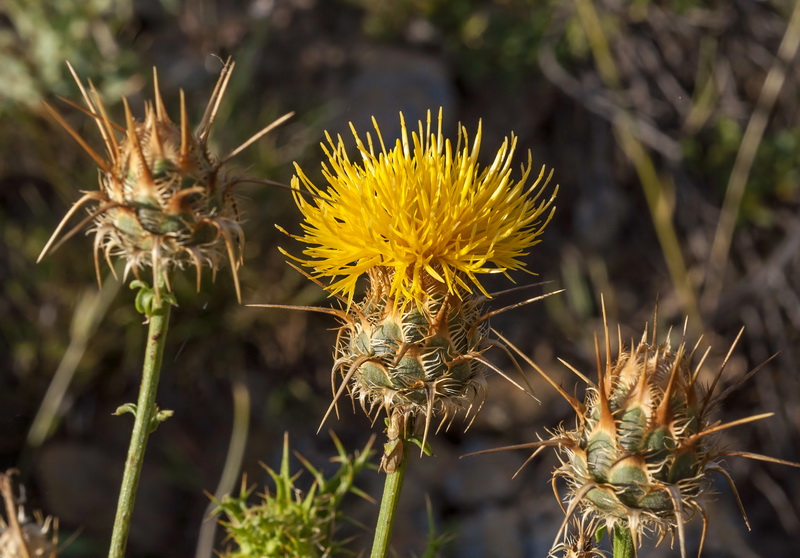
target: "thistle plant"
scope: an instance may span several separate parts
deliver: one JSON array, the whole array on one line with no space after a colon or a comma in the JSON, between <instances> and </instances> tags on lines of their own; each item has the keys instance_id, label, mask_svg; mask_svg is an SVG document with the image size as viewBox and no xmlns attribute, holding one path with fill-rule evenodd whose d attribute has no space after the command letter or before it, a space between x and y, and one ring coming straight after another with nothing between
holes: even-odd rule
<instances>
[{"instance_id":1,"label":"thistle plant","mask_svg":"<svg viewBox=\"0 0 800 558\"><path fill-rule=\"evenodd\" d=\"M741 336L741 330L707 388L699 382L710 348L699 354L700 343L689 349L686 340L686 325L678 347L673 347L669 340L659 343L655 325L651 336L646 327L639 343L625 349L620 335L618 356L612 360L607 323L605 319L605 359L597 346L598 375L596 384L575 368L569 368L588 384L585 402L578 400L552 381L537 365L528 360L563 396L576 413L576 428L559 427L549 439L500 449L537 448L529 461L545 447L556 447L562 465L554 471L553 483L562 478L567 484L565 519L554 542L554 550L565 548L570 538L568 527L570 520L579 515L581 526L586 521L608 531L612 535L614 558L633 558L644 536L651 533L659 542L669 535L674 540L677 535L682 558L686 557L684 525L688 518L699 515L703 524L699 555L704 544L708 520L702 501L711 488L711 473L718 474L727 481L735 496L745 523L749 524L733 480L721 463L723 457L736 456L796 467L800 464L749 452L724 449L715 439L715 434L727 429L770 417L773 413L760 414L724 423L714 419L714 412L729 393L761 368L754 369L737 384L721 393L716 392L723 372Z\"/></svg>"},{"instance_id":2,"label":"thistle plant","mask_svg":"<svg viewBox=\"0 0 800 558\"><path fill-rule=\"evenodd\" d=\"M154 99L146 104L144 120L135 119L124 98L124 126L114 123L90 80L86 88L70 66L86 105L82 107L70 101L65 102L89 115L96 123L105 148L104 158L54 109L45 103L48 111L92 158L99 168L99 189L85 192L67 213L42 251L39 259L89 224L94 237L94 262L99 283L101 256L114 271L112 257L124 260L123 280L132 273L136 278L130 286L138 291L135 304L149 325L138 403L119 406L117 414L131 412L135 418L113 531L109 557L120 558L124 555L139 477L149 436L161 422L171 415L171 411L159 410L155 402L171 307L177 302L171 292L170 273L187 265L195 267L197 288L201 286L202 268L209 267L214 275L226 257L231 267L237 298L241 298L237 271L240 264L244 238L233 188L241 182L270 182L230 172L226 165L233 157L291 115L284 116L260 131L239 147L221 157L212 156L208 148L209 136L235 65L229 61L224 67L199 125L192 132L183 92L180 96L180 120L177 124L169 117L160 92L157 74L154 69ZM61 232L72 217L86 206L89 214L62 237ZM140 270L151 267L152 287L140 279Z\"/></svg>"},{"instance_id":3,"label":"thistle plant","mask_svg":"<svg viewBox=\"0 0 800 558\"><path fill-rule=\"evenodd\" d=\"M383 414L388 438L381 465L387 476L372 556L386 556L395 506L402 486L409 443L413 441L428 452L427 438L434 417L446 428L459 416L474 417L486 400L486 370L493 367L485 357L486 350L497 343L489 337L488 317L500 311L488 312L484 304L490 297L479 277L485 274L504 274L525 268L522 259L537 242L554 212L555 189L543 196L550 178L543 170L531 182L532 156L519 179L513 180L511 166L517 138L506 138L488 168L477 162L481 145L480 125L471 145L462 125L455 146L442 135L442 111L433 129L430 115L410 135L401 113L401 137L388 149L373 118L376 140L368 133L364 141L351 125L359 158L350 160L343 139L329 136L322 146L329 163L322 165L327 187L317 187L299 167L292 183L296 203L303 215L303 234L293 237L307 245L300 256L286 255L311 270L307 275L340 301L340 309L302 308L334 314L340 321L332 375L333 400L323 423L346 393L375 421ZM357 282L365 275L369 281L365 297L356 302Z\"/></svg>"}]
</instances>

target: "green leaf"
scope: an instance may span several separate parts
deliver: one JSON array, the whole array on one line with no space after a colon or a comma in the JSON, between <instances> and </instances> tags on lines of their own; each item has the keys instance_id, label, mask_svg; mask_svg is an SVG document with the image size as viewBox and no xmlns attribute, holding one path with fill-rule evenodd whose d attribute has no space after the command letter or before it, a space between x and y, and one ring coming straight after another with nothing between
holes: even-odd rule
<instances>
[{"instance_id":1,"label":"green leaf","mask_svg":"<svg viewBox=\"0 0 800 558\"><path fill-rule=\"evenodd\" d=\"M137 411L137 405L133 403L127 403L122 405L117 408L113 415L118 416L122 415L126 413L130 413L136 417Z\"/></svg>"},{"instance_id":2,"label":"green leaf","mask_svg":"<svg viewBox=\"0 0 800 558\"><path fill-rule=\"evenodd\" d=\"M432 455L432 446L426 442L423 447L423 441L421 437L416 436L408 437L408 441L412 443L418 447L423 451L425 455L430 456Z\"/></svg>"}]
</instances>

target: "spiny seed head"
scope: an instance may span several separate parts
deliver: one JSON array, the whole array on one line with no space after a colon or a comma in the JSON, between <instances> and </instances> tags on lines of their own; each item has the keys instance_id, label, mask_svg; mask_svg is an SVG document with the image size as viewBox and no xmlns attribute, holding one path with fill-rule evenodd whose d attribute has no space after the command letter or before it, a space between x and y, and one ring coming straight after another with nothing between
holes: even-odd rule
<instances>
[{"instance_id":1,"label":"spiny seed head","mask_svg":"<svg viewBox=\"0 0 800 558\"><path fill-rule=\"evenodd\" d=\"M162 275L169 288L168 273L171 268L182 268L187 264L195 267L199 290L202 267L209 266L215 274L225 254L231 266L238 299L240 295L238 275L244 241L239 215L232 190L237 183L256 180L228 173L223 166L230 158L277 123L263 130L240 148L221 158L214 157L208 150L209 134L234 66L230 61L224 67L199 126L191 133L183 92L181 94L180 123L173 122L168 115L159 90L157 76L154 69L154 101L145 103L145 116L142 121L134 118L125 99L125 127L113 123L90 81L88 92L73 72L88 109L81 109L95 120L105 144L106 157L101 157L50 105L45 105L53 116L93 158L100 168L99 190L86 192L67 214L42 252L41 258L47 252L65 224L80 207L93 204L87 221L91 221L94 234L95 266L99 281L99 260L101 255L111 264L111 257L121 257L125 262L125 275L131 272L138 278L141 267L152 267L154 287L158 290ZM82 222L63 238L61 242L82 228Z\"/></svg>"}]
</instances>

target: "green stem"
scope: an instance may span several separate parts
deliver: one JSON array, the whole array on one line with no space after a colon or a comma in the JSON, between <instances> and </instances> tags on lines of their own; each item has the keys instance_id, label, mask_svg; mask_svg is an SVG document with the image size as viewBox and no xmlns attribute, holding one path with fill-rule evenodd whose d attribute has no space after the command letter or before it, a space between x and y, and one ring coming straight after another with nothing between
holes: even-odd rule
<instances>
[{"instance_id":1,"label":"green stem","mask_svg":"<svg viewBox=\"0 0 800 558\"><path fill-rule=\"evenodd\" d=\"M142 376L138 400L135 412L135 420L121 486L109 553L109 558L124 558L136 493L144 459L148 437L158 423L157 410L155 402L171 307L171 302L162 300L154 302L152 310L149 314L149 325Z\"/></svg>"},{"instance_id":2,"label":"green stem","mask_svg":"<svg viewBox=\"0 0 800 558\"><path fill-rule=\"evenodd\" d=\"M409 442L401 439L397 441L403 445L399 463L393 473L387 473L384 488L371 555L370 558L384 558L388 555L388 551L395 514L399 500L408 461L408 454L411 448Z\"/></svg>"},{"instance_id":3,"label":"green stem","mask_svg":"<svg viewBox=\"0 0 800 558\"><path fill-rule=\"evenodd\" d=\"M632 535L628 526L623 526L617 523L613 529L613 558L635 558L636 553L635 552L633 542Z\"/></svg>"}]
</instances>

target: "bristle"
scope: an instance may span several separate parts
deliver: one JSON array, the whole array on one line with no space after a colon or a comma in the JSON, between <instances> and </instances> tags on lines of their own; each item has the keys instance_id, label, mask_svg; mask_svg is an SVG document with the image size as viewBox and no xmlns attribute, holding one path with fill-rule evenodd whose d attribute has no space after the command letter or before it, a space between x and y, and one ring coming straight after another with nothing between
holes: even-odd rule
<instances>
[{"instance_id":1,"label":"bristle","mask_svg":"<svg viewBox=\"0 0 800 558\"><path fill-rule=\"evenodd\" d=\"M703 401L701 408L701 413L705 412L709 404L716 389L716 387L732 355L734 350L742 336L744 332L744 327L742 327L730 347L714 379L708 389Z\"/></svg>"},{"instance_id":2,"label":"bristle","mask_svg":"<svg viewBox=\"0 0 800 558\"><path fill-rule=\"evenodd\" d=\"M228 154L220 159L216 166L219 167L243 151L248 147L260 139L266 134L273 130L285 122L295 114L293 111L280 117L264 128Z\"/></svg>"},{"instance_id":3,"label":"bristle","mask_svg":"<svg viewBox=\"0 0 800 558\"><path fill-rule=\"evenodd\" d=\"M229 231L225 228L215 223L223 239L231 267L237 299L241 304L241 289L238 276L238 269L241 263L240 256L242 247L241 244L241 236L237 235L239 240L237 248L234 247Z\"/></svg>"},{"instance_id":4,"label":"bristle","mask_svg":"<svg viewBox=\"0 0 800 558\"><path fill-rule=\"evenodd\" d=\"M163 140L159 131L159 126L169 122L168 121L164 122L158 113L158 109L148 104L146 107L146 111L147 115L145 121L145 126L149 125L149 132L151 140L155 145L155 161L162 161L166 159L166 154L164 149Z\"/></svg>"},{"instance_id":5,"label":"bristle","mask_svg":"<svg viewBox=\"0 0 800 558\"><path fill-rule=\"evenodd\" d=\"M164 104L160 89L157 70L155 66L153 69L153 79L154 101L157 119L159 122L170 122L169 117Z\"/></svg>"},{"instance_id":6,"label":"bristle","mask_svg":"<svg viewBox=\"0 0 800 558\"><path fill-rule=\"evenodd\" d=\"M99 108L96 104L96 99L92 99L87 92L82 82L77 73L69 61L66 62L66 63L70 72L82 95L87 107L93 115L100 113ZM106 145L109 145L109 139L107 136L107 132L102 123L97 118L95 121ZM90 87L92 87L90 81Z\"/></svg>"},{"instance_id":7,"label":"bristle","mask_svg":"<svg viewBox=\"0 0 800 558\"><path fill-rule=\"evenodd\" d=\"M118 164L119 150L119 146L115 134L115 130L108 116L104 105L92 81L88 80L91 95L93 99L93 106L99 114L100 118L96 119L101 132L102 137L106 146L112 165Z\"/></svg>"},{"instance_id":8,"label":"bristle","mask_svg":"<svg viewBox=\"0 0 800 558\"><path fill-rule=\"evenodd\" d=\"M771 417L775 414L771 412L751 416L721 424L710 426L699 432L692 435L687 439L687 443L694 443L701 438L731 428Z\"/></svg>"},{"instance_id":9,"label":"bristle","mask_svg":"<svg viewBox=\"0 0 800 558\"><path fill-rule=\"evenodd\" d=\"M78 224L71 229L54 244L50 248L50 243L56 238L57 234L55 233L51 236L51 240L45 247L40 255L40 260L47 250L54 252L65 242L80 231L88 224L111 209L121 205L113 201L100 206L93 211ZM61 222L64 223L73 213L72 208ZM60 233L60 226L56 230Z\"/></svg>"},{"instance_id":10,"label":"bristle","mask_svg":"<svg viewBox=\"0 0 800 558\"><path fill-rule=\"evenodd\" d=\"M191 141L191 136L188 117L185 100L185 94L182 89L180 92L180 128L181 132L180 135L181 139L180 156L182 166L189 156L190 145Z\"/></svg>"},{"instance_id":11,"label":"bristle","mask_svg":"<svg viewBox=\"0 0 800 558\"><path fill-rule=\"evenodd\" d=\"M684 364L682 350L684 345L681 344L677 353L671 358L672 364L667 384L664 390L661 402L658 407L655 415L657 424L669 424L674 417L672 406L673 393L679 376L683 371ZM659 365L657 357L654 366Z\"/></svg>"},{"instance_id":12,"label":"bristle","mask_svg":"<svg viewBox=\"0 0 800 558\"><path fill-rule=\"evenodd\" d=\"M579 417L583 414L583 408L579 401L568 393L559 385L531 359L520 351L507 339L498 332L494 332L502 342L513 350L557 391L573 409ZM585 380L589 383L588 379Z\"/></svg>"},{"instance_id":13,"label":"bristle","mask_svg":"<svg viewBox=\"0 0 800 558\"><path fill-rule=\"evenodd\" d=\"M89 146L86 142L63 118L56 110L47 103L43 101L43 105L48 112L76 141L104 172L110 173L111 169L98 153Z\"/></svg>"},{"instance_id":14,"label":"bristle","mask_svg":"<svg viewBox=\"0 0 800 558\"><path fill-rule=\"evenodd\" d=\"M520 302L505 306L488 312L483 316L481 316L479 320L475 325L485 322L494 317L500 314L531 304L531 303L543 300L551 296L565 292L566 289L560 289L524 300ZM497 296L502 293L494 293L493 297ZM507 292L513 291L510 288Z\"/></svg>"},{"instance_id":15,"label":"bristle","mask_svg":"<svg viewBox=\"0 0 800 558\"><path fill-rule=\"evenodd\" d=\"M613 432L615 428L615 420L612 413L609 401L609 393L612 388L608 375L612 372L610 359L607 359L607 367L605 373L603 371L599 361L599 348L597 336L595 334L595 349L598 361L598 383L599 427L604 432ZM607 332L607 323L603 329Z\"/></svg>"},{"instance_id":16,"label":"bristle","mask_svg":"<svg viewBox=\"0 0 800 558\"><path fill-rule=\"evenodd\" d=\"M751 528L748 517L735 484L729 473L723 468L714 464L706 466L707 471L716 472L725 478L736 500L740 513L749 532Z\"/></svg>"},{"instance_id":17,"label":"bristle","mask_svg":"<svg viewBox=\"0 0 800 558\"><path fill-rule=\"evenodd\" d=\"M230 56L226 61L206 109L197 130L197 140L202 144L207 142L209 134L215 120L220 103L226 90L235 65Z\"/></svg>"},{"instance_id":18,"label":"bristle","mask_svg":"<svg viewBox=\"0 0 800 558\"><path fill-rule=\"evenodd\" d=\"M101 200L101 198L98 192L89 192L91 193L86 193L69 209L67 213L62 219L42 250L37 258L36 263L39 263L45 255L49 252L51 247L56 240L63 229L74 214L88 202Z\"/></svg>"},{"instance_id":19,"label":"bristle","mask_svg":"<svg viewBox=\"0 0 800 558\"><path fill-rule=\"evenodd\" d=\"M603 329L605 345L606 363L606 370L610 371L611 367L611 349L609 335L608 322L604 298L601 294L601 304L603 324Z\"/></svg>"}]
</instances>

